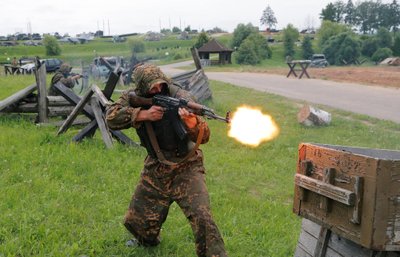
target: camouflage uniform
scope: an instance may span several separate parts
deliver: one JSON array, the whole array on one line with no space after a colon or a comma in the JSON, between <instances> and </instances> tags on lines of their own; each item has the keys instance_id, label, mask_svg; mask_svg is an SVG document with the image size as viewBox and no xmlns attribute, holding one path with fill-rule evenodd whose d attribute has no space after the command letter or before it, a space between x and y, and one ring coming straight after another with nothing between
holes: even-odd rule
<instances>
[{"instance_id":1,"label":"camouflage uniform","mask_svg":"<svg viewBox=\"0 0 400 257\"><path fill-rule=\"evenodd\" d=\"M176 150L165 149L160 142L160 147L166 158L174 162L180 162L176 165L168 165L161 162L148 150L149 155L145 159L140 181L137 186L126 214L124 224L127 228L143 246L154 246L160 244L160 229L166 219L170 205L175 201L180 206L191 225L195 238L197 256L216 256L223 257L227 256L224 247L224 242L211 215L209 198L205 181L205 170L203 164L203 155L201 150L197 149L194 154L181 163L182 157L178 155ZM136 83L135 91L137 95L146 97L152 85L158 82L166 83L168 90L167 95L178 98L186 98L191 97L189 93L172 84L170 80L164 75L158 67L146 64L135 69L134 76ZM141 108L132 108L129 103L129 94L133 90L129 90L124 92L120 98L107 109L106 119L110 128L115 129L122 129L133 127L138 131L144 126L142 121L137 123L136 118ZM191 142L192 148L197 138L201 125L205 131L200 143L205 143L209 140L210 131L205 121L201 117L196 116L197 124L194 128L190 129L185 125L188 135L187 141ZM156 133L158 142L162 141L162 136L169 136ZM141 139L142 145L146 142Z\"/></svg>"},{"instance_id":2,"label":"camouflage uniform","mask_svg":"<svg viewBox=\"0 0 400 257\"><path fill-rule=\"evenodd\" d=\"M48 95L55 96L53 95L58 95L54 87L53 87L56 83L60 82L64 84L65 86L69 88L73 88L75 85L75 80L70 77L69 77L72 67L65 63L60 66L60 68L56 72L52 78L51 83L49 90Z\"/></svg>"}]
</instances>

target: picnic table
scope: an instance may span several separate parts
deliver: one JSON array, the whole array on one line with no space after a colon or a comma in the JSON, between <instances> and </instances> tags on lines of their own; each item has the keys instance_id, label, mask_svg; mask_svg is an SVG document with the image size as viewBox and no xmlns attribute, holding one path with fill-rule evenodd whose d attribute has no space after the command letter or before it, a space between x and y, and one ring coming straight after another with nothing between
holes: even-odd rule
<instances>
[{"instance_id":1,"label":"picnic table","mask_svg":"<svg viewBox=\"0 0 400 257\"><path fill-rule=\"evenodd\" d=\"M310 60L290 60L292 61L288 61L287 64L288 65L290 69L288 74L287 75L288 78L292 73L295 77L298 77L295 71L300 71L299 79L300 79L305 75L308 77L306 78L310 78L310 77L307 72L307 68L308 68L311 62ZM297 69L297 70L294 68L298 65L299 65L301 69Z\"/></svg>"},{"instance_id":2,"label":"picnic table","mask_svg":"<svg viewBox=\"0 0 400 257\"><path fill-rule=\"evenodd\" d=\"M4 71L5 75L10 74L10 75L19 74L28 74L31 72L21 66L14 66L9 64L5 64L4 67Z\"/></svg>"}]
</instances>

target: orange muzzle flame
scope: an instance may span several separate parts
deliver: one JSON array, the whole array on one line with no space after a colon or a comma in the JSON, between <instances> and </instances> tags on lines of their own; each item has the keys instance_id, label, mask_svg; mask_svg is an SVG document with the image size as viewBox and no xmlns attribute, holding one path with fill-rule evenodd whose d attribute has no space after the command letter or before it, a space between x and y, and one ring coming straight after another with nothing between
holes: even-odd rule
<instances>
[{"instance_id":1,"label":"orange muzzle flame","mask_svg":"<svg viewBox=\"0 0 400 257\"><path fill-rule=\"evenodd\" d=\"M274 121L270 115L264 114L259 110L255 108L244 106L240 106L232 116L231 119L230 129L227 136L234 138L243 144L255 147L259 146L263 142L269 141L273 139L278 136L279 132L279 128Z\"/></svg>"}]
</instances>

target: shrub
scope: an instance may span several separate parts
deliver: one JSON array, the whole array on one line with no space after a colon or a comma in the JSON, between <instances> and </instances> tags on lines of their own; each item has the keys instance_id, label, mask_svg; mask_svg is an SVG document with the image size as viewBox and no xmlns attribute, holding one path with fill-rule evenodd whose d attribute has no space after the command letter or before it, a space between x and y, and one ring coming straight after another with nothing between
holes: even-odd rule
<instances>
[{"instance_id":1,"label":"shrub","mask_svg":"<svg viewBox=\"0 0 400 257\"><path fill-rule=\"evenodd\" d=\"M361 42L353 33L349 32L345 32L335 36L331 37L325 44L323 49L323 53L325 54L327 59L330 64L340 65L347 64L352 64L356 62L356 60L360 57L361 53Z\"/></svg>"},{"instance_id":2,"label":"shrub","mask_svg":"<svg viewBox=\"0 0 400 257\"><path fill-rule=\"evenodd\" d=\"M395 37L393 47L392 46L393 55L395 56L399 56L400 58L400 34L399 34Z\"/></svg>"},{"instance_id":3,"label":"shrub","mask_svg":"<svg viewBox=\"0 0 400 257\"><path fill-rule=\"evenodd\" d=\"M284 55L287 56L294 56L295 52L295 48L294 50L295 43L298 39L299 35L299 31L291 24L289 24L283 31L283 37L284 51Z\"/></svg>"},{"instance_id":4,"label":"shrub","mask_svg":"<svg viewBox=\"0 0 400 257\"><path fill-rule=\"evenodd\" d=\"M56 38L52 36L48 35L46 35L43 40L43 44L45 47L46 51L46 55L51 56L56 56L61 55L62 50Z\"/></svg>"},{"instance_id":5,"label":"shrub","mask_svg":"<svg viewBox=\"0 0 400 257\"><path fill-rule=\"evenodd\" d=\"M145 52L145 45L143 41L144 40L134 39L129 39L128 44L130 48L132 53L136 53Z\"/></svg>"},{"instance_id":6,"label":"shrub","mask_svg":"<svg viewBox=\"0 0 400 257\"><path fill-rule=\"evenodd\" d=\"M378 41L376 37L368 37L368 38L362 41L362 49L361 51L363 55L370 57L374 54L379 47L378 45Z\"/></svg>"},{"instance_id":7,"label":"shrub","mask_svg":"<svg viewBox=\"0 0 400 257\"><path fill-rule=\"evenodd\" d=\"M202 47L205 44L210 41L210 37L208 36L206 32L201 32L199 35L197 40L194 46L194 47L198 49L198 48Z\"/></svg>"},{"instance_id":8,"label":"shrub","mask_svg":"<svg viewBox=\"0 0 400 257\"><path fill-rule=\"evenodd\" d=\"M302 57L307 60L309 60L314 53L312 46L312 44L311 37L307 35L307 36L304 37L302 44Z\"/></svg>"},{"instance_id":9,"label":"shrub","mask_svg":"<svg viewBox=\"0 0 400 257\"><path fill-rule=\"evenodd\" d=\"M233 33L233 36L231 44L232 48L238 48L246 38L250 35L254 33L258 34L258 27L253 26L251 23L246 24L248 25L242 24L238 24Z\"/></svg>"},{"instance_id":10,"label":"shrub","mask_svg":"<svg viewBox=\"0 0 400 257\"><path fill-rule=\"evenodd\" d=\"M245 64L254 65L260 62L260 59L257 53L257 48L255 45L254 41L250 40L245 40L240 46L235 54L236 56L236 60L238 64Z\"/></svg>"},{"instance_id":11,"label":"shrub","mask_svg":"<svg viewBox=\"0 0 400 257\"><path fill-rule=\"evenodd\" d=\"M387 48L380 48L374 53L371 59L376 63L378 63L387 58L391 56L392 56L393 53L391 49Z\"/></svg>"}]
</instances>

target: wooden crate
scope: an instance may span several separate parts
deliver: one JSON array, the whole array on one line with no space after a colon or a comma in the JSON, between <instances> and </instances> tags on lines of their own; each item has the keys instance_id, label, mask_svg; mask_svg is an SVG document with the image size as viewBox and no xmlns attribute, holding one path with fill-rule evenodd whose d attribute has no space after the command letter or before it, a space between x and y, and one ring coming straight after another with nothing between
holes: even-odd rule
<instances>
[{"instance_id":1,"label":"wooden crate","mask_svg":"<svg viewBox=\"0 0 400 257\"><path fill-rule=\"evenodd\" d=\"M316 223L306 219L302 219L302 227L294 257L399 257L400 253L398 252L376 251L363 247L347 239L340 236L333 232L328 231Z\"/></svg>"},{"instance_id":2,"label":"wooden crate","mask_svg":"<svg viewBox=\"0 0 400 257\"><path fill-rule=\"evenodd\" d=\"M295 193L293 209L294 213L311 220L329 229L340 236L348 239L368 249L379 251L400 251L400 151L396 151L316 144L300 143L297 170L295 178Z\"/></svg>"}]
</instances>

